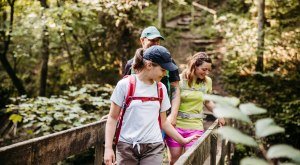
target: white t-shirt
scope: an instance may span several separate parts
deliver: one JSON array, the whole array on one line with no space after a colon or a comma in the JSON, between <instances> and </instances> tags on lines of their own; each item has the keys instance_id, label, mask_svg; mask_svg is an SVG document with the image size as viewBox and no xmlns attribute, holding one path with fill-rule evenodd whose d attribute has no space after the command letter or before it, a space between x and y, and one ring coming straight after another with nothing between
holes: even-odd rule
<instances>
[{"instance_id":1,"label":"white t-shirt","mask_svg":"<svg viewBox=\"0 0 300 165\"><path fill-rule=\"evenodd\" d=\"M159 101L147 101L143 102L140 100L132 100L129 106L126 110L124 116L120 135L119 140L134 145L140 143L150 143L163 142L161 131L158 120L159 112L163 112L167 110L171 107L169 98L168 97L166 87L162 83L163 93L163 98L162 102L161 107ZM134 96L141 97L158 97L157 86L156 82L151 85L146 84L139 80L136 75L136 84ZM122 107L124 101L127 94L129 83L129 78L125 78L120 80L114 90L110 100Z\"/></svg>"}]
</instances>

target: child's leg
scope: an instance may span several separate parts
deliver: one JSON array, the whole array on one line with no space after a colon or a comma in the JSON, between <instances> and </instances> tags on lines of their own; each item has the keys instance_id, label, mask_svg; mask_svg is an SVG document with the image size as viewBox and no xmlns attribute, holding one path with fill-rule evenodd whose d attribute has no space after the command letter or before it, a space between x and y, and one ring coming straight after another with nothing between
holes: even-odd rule
<instances>
[{"instance_id":1,"label":"child's leg","mask_svg":"<svg viewBox=\"0 0 300 165\"><path fill-rule=\"evenodd\" d=\"M139 164L139 161L135 153L134 152L134 148L133 150L132 144L130 144L119 141L117 145L116 154L116 160L118 165L129 164Z\"/></svg>"},{"instance_id":2,"label":"child's leg","mask_svg":"<svg viewBox=\"0 0 300 165\"><path fill-rule=\"evenodd\" d=\"M164 143L151 143L147 144L140 144L141 148L141 155L140 164L143 165L161 165L163 163L163 159Z\"/></svg>"}]
</instances>

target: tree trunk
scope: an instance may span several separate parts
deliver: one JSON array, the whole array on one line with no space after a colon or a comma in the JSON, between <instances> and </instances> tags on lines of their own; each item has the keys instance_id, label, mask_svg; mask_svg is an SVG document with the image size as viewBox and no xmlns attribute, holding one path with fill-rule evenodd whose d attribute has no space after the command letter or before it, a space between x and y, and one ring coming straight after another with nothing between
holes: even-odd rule
<instances>
[{"instance_id":1,"label":"tree trunk","mask_svg":"<svg viewBox=\"0 0 300 165\"><path fill-rule=\"evenodd\" d=\"M68 55L68 59L70 63L71 70L74 71L75 69L73 60L73 56L70 49L69 43L67 42L66 33L65 31L64 34L62 37L62 39L65 45Z\"/></svg>"},{"instance_id":2,"label":"tree trunk","mask_svg":"<svg viewBox=\"0 0 300 165\"><path fill-rule=\"evenodd\" d=\"M0 60L3 67L9 76L17 90L20 95L22 95L26 94L26 91L21 80L18 78L15 72L9 62L7 58L7 54L9 50L9 47L11 39L11 35L13 27L14 13L14 6L15 0L10 0L12 1L8 1L8 2L10 6L10 17L9 32L6 36L4 31L0 31L1 35L3 35L0 37L4 39L3 48L1 46L0 55ZM7 17L5 16L7 15L3 14L4 17ZM2 19L5 20L6 20L6 18Z\"/></svg>"},{"instance_id":3,"label":"tree trunk","mask_svg":"<svg viewBox=\"0 0 300 165\"><path fill-rule=\"evenodd\" d=\"M258 4L257 3L258 13L258 33L257 40L258 42L256 54L257 56L256 71L261 72L263 72L264 66L263 62L264 44L264 30L265 16L264 12L265 8L265 0L257 0Z\"/></svg>"},{"instance_id":4,"label":"tree trunk","mask_svg":"<svg viewBox=\"0 0 300 165\"><path fill-rule=\"evenodd\" d=\"M39 95L41 96L45 96L46 94L47 81L48 69L49 51L49 38L47 25L45 25L44 28L42 36L42 49L41 53L42 53L41 61L40 79L40 88ZM45 9L49 7L48 6L46 2L46 0L40 0L41 6L45 8Z\"/></svg>"},{"instance_id":5,"label":"tree trunk","mask_svg":"<svg viewBox=\"0 0 300 165\"><path fill-rule=\"evenodd\" d=\"M159 0L158 3L158 27L160 28L164 28L165 26L165 21L163 9L164 0Z\"/></svg>"}]
</instances>

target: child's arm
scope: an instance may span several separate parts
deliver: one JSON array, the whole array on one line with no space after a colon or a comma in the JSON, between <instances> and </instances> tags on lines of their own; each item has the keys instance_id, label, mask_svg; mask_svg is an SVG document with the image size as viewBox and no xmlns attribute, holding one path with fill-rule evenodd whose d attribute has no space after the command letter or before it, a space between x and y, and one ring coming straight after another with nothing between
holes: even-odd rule
<instances>
[{"instance_id":1,"label":"child's arm","mask_svg":"<svg viewBox=\"0 0 300 165\"><path fill-rule=\"evenodd\" d=\"M119 113L120 115L121 107L116 104L113 102L112 101L106 125L105 132L105 147L104 160L105 164L109 164L110 165L115 162L115 155L112 146L117 124Z\"/></svg>"},{"instance_id":2,"label":"child's arm","mask_svg":"<svg viewBox=\"0 0 300 165\"><path fill-rule=\"evenodd\" d=\"M186 144L192 141L193 140L194 140L201 136L199 135L195 135L185 138L183 138L171 124L167 119L166 121L166 112L162 112L160 113L161 119L162 128L166 133L166 134L176 141L181 144Z\"/></svg>"},{"instance_id":3,"label":"child's arm","mask_svg":"<svg viewBox=\"0 0 300 165\"><path fill-rule=\"evenodd\" d=\"M215 107L215 105L213 101L205 101L204 104L207 109L212 112L213 112L213 110ZM224 118L218 118L219 126L224 126L225 125L225 121Z\"/></svg>"},{"instance_id":4,"label":"child's arm","mask_svg":"<svg viewBox=\"0 0 300 165\"><path fill-rule=\"evenodd\" d=\"M180 96L179 81L174 81L176 82L172 82L171 85L172 98L171 99L171 113L167 118L172 125L175 126L176 124L176 120L178 112L178 111L180 104Z\"/></svg>"}]
</instances>

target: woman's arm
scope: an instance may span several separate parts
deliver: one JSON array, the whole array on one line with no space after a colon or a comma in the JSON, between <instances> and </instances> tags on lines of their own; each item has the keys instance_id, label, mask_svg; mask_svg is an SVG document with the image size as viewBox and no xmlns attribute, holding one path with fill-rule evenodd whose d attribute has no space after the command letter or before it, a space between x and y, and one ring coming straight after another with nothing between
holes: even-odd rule
<instances>
[{"instance_id":1,"label":"woman's arm","mask_svg":"<svg viewBox=\"0 0 300 165\"><path fill-rule=\"evenodd\" d=\"M215 105L213 101L205 101L204 104L207 109L212 112L213 112L213 110L215 107ZM218 118L219 126L224 126L225 125L225 121L224 118Z\"/></svg>"},{"instance_id":2,"label":"woman's arm","mask_svg":"<svg viewBox=\"0 0 300 165\"><path fill-rule=\"evenodd\" d=\"M183 138L171 124L167 119L166 121L166 112L162 112L161 114L160 112L161 120L162 128L168 136L169 136L176 141L181 144L186 144L193 140L194 140L201 136L199 135L195 135L185 138Z\"/></svg>"},{"instance_id":3,"label":"woman's arm","mask_svg":"<svg viewBox=\"0 0 300 165\"><path fill-rule=\"evenodd\" d=\"M118 117L120 113L121 109L121 107L116 104L113 102L112 101L111 105L107 120L105 131L105 147L104 160L106 165L108 164L110 165L115 162L115 155L112 147L113 143L114 136L115 134Z\"/></svg>"}]
</instances>

